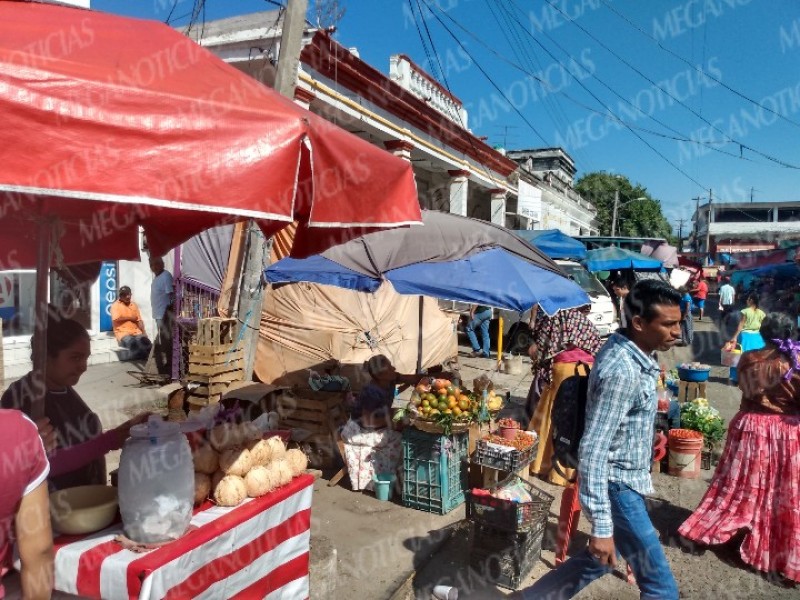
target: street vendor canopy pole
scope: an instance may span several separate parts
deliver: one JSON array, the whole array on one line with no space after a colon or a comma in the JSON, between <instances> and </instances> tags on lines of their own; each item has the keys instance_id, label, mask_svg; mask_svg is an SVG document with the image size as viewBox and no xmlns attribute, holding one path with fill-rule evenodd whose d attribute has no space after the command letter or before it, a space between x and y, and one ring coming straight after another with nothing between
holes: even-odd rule
<instances>
[{"instance_id":1,"label":"street vendor canopy pole","mask_svg":"<svg viewBox=\"0 0 800 600\"><path fill-rule=\"evenodd\" d=\"M44 417L45 413L44 400L46 392L47 347L47 335L49 308L48 300L49 268L53 227L51 220L41 213L38 225L38 243L36 273L34 338L39 342L33 345L34 396L31 408L31 416L34 421Z\"/></svg>"}]
</instances>

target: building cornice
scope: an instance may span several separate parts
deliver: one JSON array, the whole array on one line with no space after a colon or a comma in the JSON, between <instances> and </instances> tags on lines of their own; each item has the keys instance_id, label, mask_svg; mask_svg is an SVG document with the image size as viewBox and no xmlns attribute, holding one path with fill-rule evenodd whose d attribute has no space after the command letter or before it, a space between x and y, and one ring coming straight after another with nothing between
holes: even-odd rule
<instances>
[{"instance_id":1,"label":"building cornice","mask_svg":"<svg viewBox=\"0 0 800 600\"><path fill-rule=\"evenodd\" d=\"M507 177L518 168L518 164L495 150L471 133L460 127L430 107L426 103L370 65L358 58L323 32L317 32L309 43L303 49L300 56L301 62L338 84L361 96L373 104L403 120L450 147L466 155L485 167Z\"/></svg>"}]
</instances>

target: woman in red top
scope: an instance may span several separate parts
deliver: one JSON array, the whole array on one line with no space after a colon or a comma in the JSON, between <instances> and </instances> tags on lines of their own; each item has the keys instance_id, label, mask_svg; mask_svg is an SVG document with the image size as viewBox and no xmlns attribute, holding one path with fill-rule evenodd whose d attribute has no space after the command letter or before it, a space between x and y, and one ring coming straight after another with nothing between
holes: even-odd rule
<instances>
[{"instance_id":1,"label":"woman in red top","mask_svg":"<svg viewBox=\"0 0 800 600\"><path fill-rule=\"evenodd\" d=\"M767 344L764 348L743 353L738 365L739 383L742 394L740 409L730 424L725 448L711 484L699 506L679 529L679 533L689 540L706 545L727 543L740 529L747 531L740 549L741 558L748 564L761 571L776 572L793 581L800 582L800 446L800 344L794 341L795 325L788 315L775 313L764 318L760 331Z\"/></svg>"},{"instance_id":2,"label":"woman in red top","mask_svg":"<svg viewBox=\"0 0 800 600\"><path fill-rule=\"evenodd\" d=\"M12 547L16 541L21 564L19 581L12 581L11 588L22 587L22 596L27 599L51 598L53 574L53 543L49 512L49 498L46 480L49 470L44 448L35 425L18 410L0 410L0 524L0 578L4 578L11 567ZM3 582L0 580L0 599L5 597ZM12 596L16 597L17 589L12 589Z\"/></svg>"}]
</instances>

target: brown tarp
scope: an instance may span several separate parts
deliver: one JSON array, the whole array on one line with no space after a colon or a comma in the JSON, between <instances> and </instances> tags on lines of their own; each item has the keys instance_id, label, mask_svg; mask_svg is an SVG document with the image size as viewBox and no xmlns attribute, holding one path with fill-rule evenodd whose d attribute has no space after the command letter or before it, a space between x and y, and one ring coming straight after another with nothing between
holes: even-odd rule
<instances>
[{"instance_id":1,"label":"brown tarp","mask_svg":"<svg viewBox=\"0 0 800 600\"><path fill-rule=\"evenodd\" d=\"M263 382L281 385L307 384L310 369L321 371L321 366L333 358L343 364L341 374L350 378L354 388L359 389L364 382L363 362L375 354L386 354L401 373L412 373L416 370L418 342L420 297L397 294L389 283L385 283L374 293L358 292L325 285L298 283L269 288L265 294L254 374ZM422 368L434 366L458 355L454 318L441 310L434 298L423 298L423 321Z\"/></svg>"}]
</instances>

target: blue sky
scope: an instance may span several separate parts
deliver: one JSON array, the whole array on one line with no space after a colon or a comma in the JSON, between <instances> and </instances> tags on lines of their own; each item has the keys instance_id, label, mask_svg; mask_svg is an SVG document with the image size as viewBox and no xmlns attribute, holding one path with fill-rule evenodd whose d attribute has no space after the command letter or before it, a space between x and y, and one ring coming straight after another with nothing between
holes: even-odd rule
<instances>
[{"instance_id":1,"label":"blue sky","mask_svg":"<svg viewBox=\"0 0 800 600\"><path fill-rule=\"evenodd\" d=\"M390 54L405 53L448 86L469 109L469 126L477 135L488 136L490 143L512 149L562 145L573 155L579 174L600 169L625 175L659 199L670 221L691 216L695 196L707 197L710 187L716 200L749 201L751 192L756 201L800 200L800 169L779 166L776 160L800 168L800 3L793 0L695 0L652 2L629 0L339 0L347 10L334 37L345 46L358 48L361 58L386 73ZM165 20L173 6L173 0L130 1L92 0L92 8L121 14ZM206 20L273 9L275 4L261 0L206 0ZM179 0L173 13L174 24L185 24L194 2ZM420 20L416 6L438 6ZM760 107L732 93L725 86L761 103ZM644 142L619 122L630 124ZM630 25L612 11L617 11L634 24Z\"/></svg>"}]
</instances>

